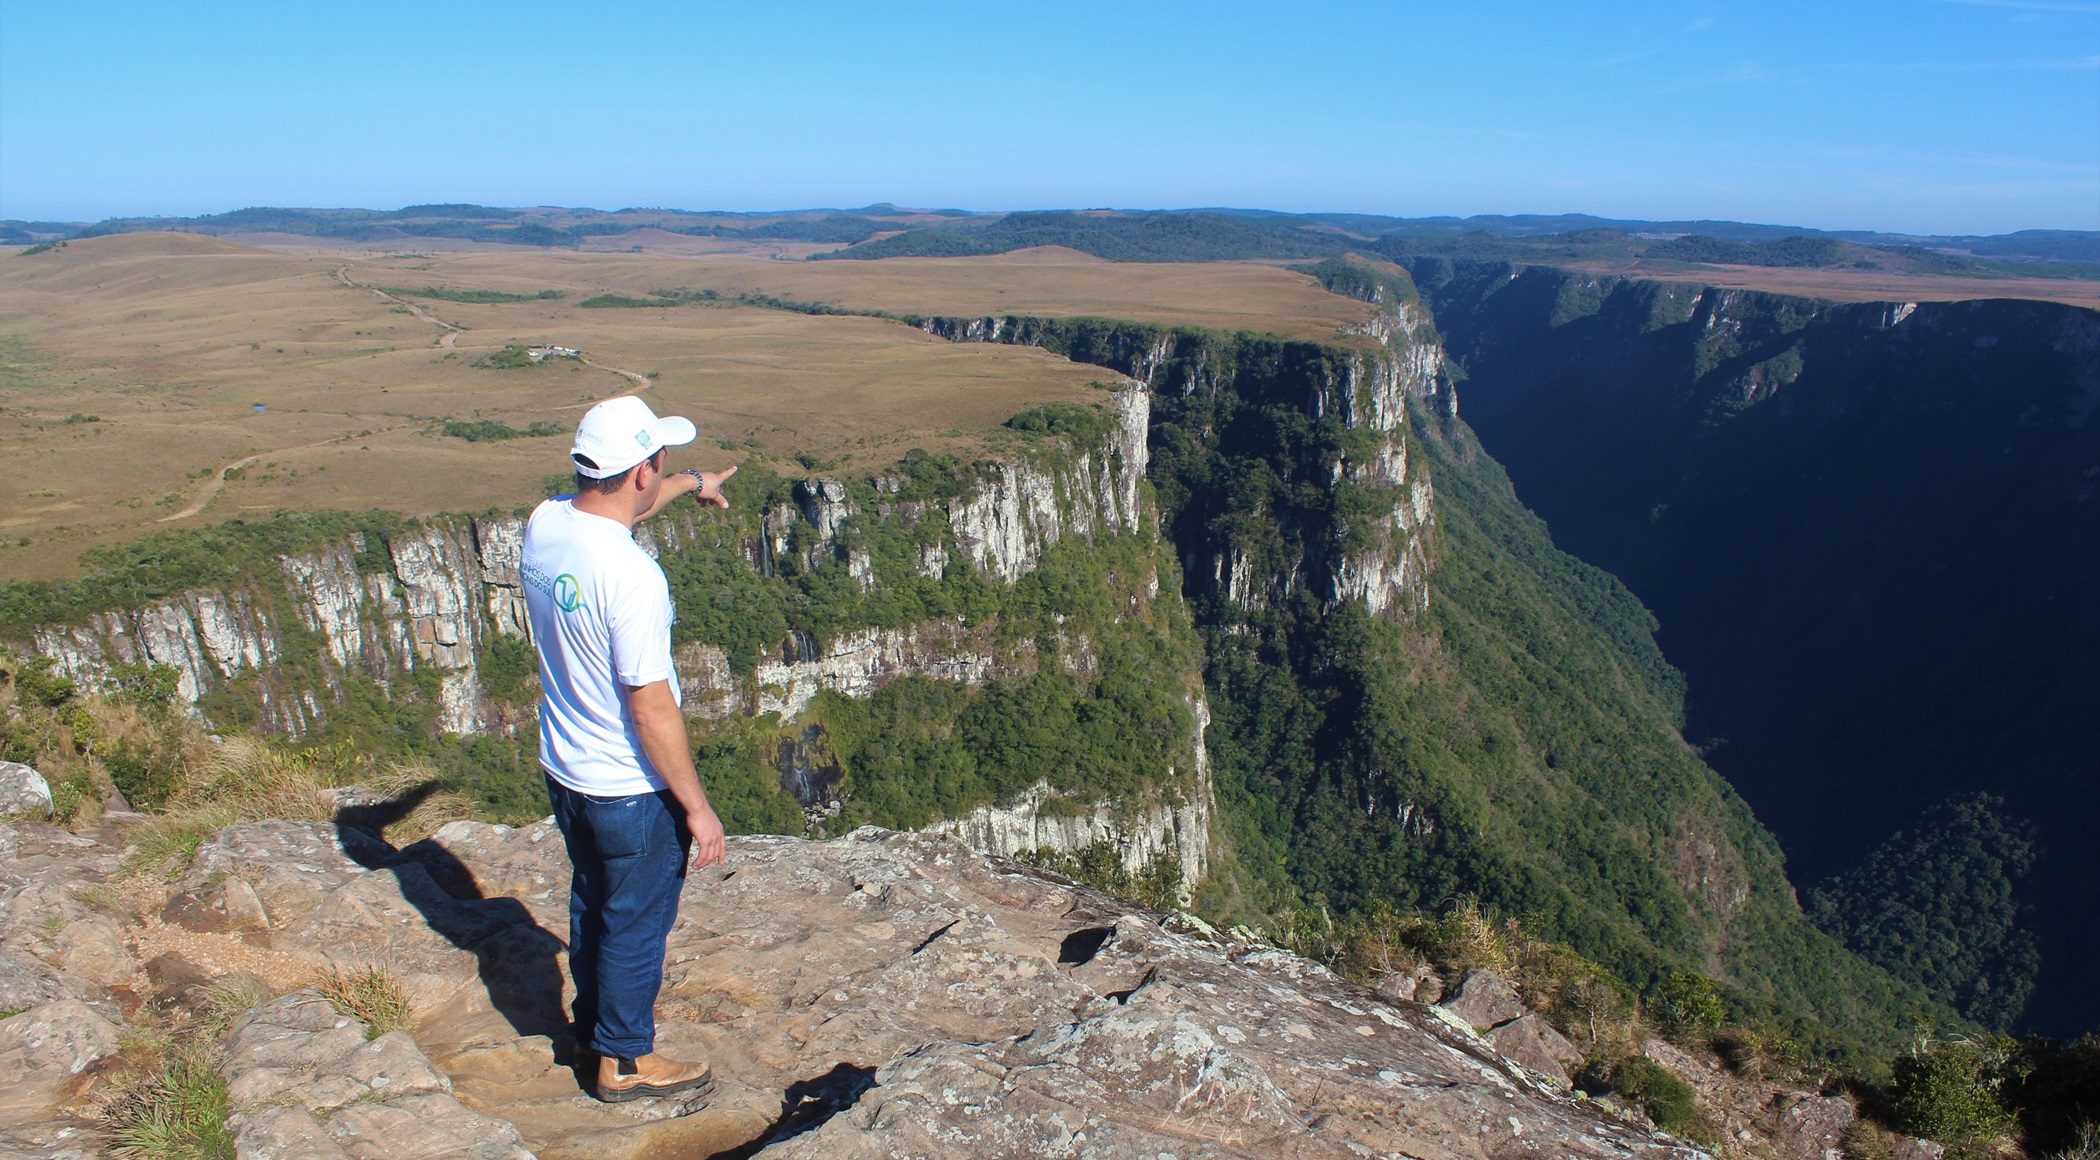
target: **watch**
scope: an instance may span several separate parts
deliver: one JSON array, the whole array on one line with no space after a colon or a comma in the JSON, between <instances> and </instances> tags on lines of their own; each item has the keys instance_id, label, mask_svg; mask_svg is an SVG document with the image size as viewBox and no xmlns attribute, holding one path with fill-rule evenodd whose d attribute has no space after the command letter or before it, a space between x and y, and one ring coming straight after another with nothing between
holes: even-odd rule
<instances>
[{"instance_id":1,"label":"watch","mask_svg":"<svg viewBox=\"0 0 2100 1160\"><path fill-rule=\"evenodd\" d=\"M695 468L689 468L680 469L679 473L690 475L694 478L696 485L693 491L689 494L695 497L696 501L705 485L705 482L700 472Z\"/></svg>"}]
</instances>

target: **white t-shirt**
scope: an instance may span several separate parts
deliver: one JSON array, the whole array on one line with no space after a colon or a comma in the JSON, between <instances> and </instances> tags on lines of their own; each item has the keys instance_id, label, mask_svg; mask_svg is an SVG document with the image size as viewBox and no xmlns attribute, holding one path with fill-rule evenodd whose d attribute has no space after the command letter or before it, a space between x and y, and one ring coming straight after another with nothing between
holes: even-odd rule
<instances>
[{"instance_id":1,"label":"white t-shirt","mask_svg":"<svg viewBox=\"0 0 2100 1160\"><path fill-rule=\"evenodd\" d=\"M643 752L622 687L669 680L675 702L681 699L670 652L670 628L675 615L663 571L619 522L577 510L565 495L542 502L532 515L524 532L521 571L543 691L540 709L540 762L554 779L573 790L597 796L621 796L665 789L666 785Z\"/></svg>"}]
</instances>

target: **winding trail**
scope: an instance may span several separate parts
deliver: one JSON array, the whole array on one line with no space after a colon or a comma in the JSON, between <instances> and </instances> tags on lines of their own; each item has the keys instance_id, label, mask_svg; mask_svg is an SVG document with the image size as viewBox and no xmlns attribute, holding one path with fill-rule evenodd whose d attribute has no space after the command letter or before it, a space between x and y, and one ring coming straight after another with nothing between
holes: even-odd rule
<instances>
[{"instance_id":1,"label":"winding trail","mask_svg":"<svg viewBox=\"0 0 2100 1160\"><path fill-rule=\"evenodd\" d=\"M227 463L212 473L192 502L178 512L158 518L155 522L165 524L193 517L203 512L224 488L231 473L266 457L319 448L353 438L365 438L417 426L413 423L400 423L388 427L373 429L356 436L339 435L305 443L254 452ZM442 333L435 344L442 349L456 350L458 337L469 329L436 316L423 306L378 288L357 282L350 277L348 265L336 267L333 273L337 281L349 288L368 291L390 305L401 306L420 321L441 328ZM633 394L652 390L655 382L643 373L599 362L579 355L578 360L586 366L621 377L631 384ZM603 400L592 401L552 408L556 411L584 410Z\"/></svg>"},{"instance_id":2,"label":"winding trail","mask_svg":"<svg viewBox=\"0 0 2100 1160\"><path fill-rule=\"evenodd\" d=\"M349 277L349 267L345 265L336 268L334 275L339 282L347 287L365 290L374 294L386 303L403 308L420 321L439 327L443 332L435 345L447 350L456 349L458 335L468 329L438 317L417 303L403 299L382 289L356 282Z\"/></svg>"},{"instance_id":3,"label":"winding trail","mask_svg":"<svg viewBox=\"0 0 2100 1160\"><path fill-rule=\"evenodd\" d=\"M181 511L156 519L156 523L175 522L201 513L224 488L230 473L266 457L319 448L357 438L365 438L419 425L410 423L400 423L389 427L372 429L357 435L334 435L310 442L254 452L226 464L213 473L196 498Z\"/></svg>"}]
</instances>

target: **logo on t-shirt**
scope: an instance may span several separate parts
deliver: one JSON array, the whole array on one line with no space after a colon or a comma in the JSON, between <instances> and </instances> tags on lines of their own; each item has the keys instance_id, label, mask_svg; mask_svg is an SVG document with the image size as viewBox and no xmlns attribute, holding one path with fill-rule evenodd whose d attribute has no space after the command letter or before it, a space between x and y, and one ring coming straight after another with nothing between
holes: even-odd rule
<instances>
[{"instance_id":1,"label":"logo on t-shirt","mask_svg":"<svg viewBox=\"0 0 2100 1160\"><path fill-rule=\"evenodd\" d=\"M556 577L553 584L551 595L556 606L565 612L573 612L582 606L579 583L573 574L564 573Z\"/></svg>"}]
</instances>

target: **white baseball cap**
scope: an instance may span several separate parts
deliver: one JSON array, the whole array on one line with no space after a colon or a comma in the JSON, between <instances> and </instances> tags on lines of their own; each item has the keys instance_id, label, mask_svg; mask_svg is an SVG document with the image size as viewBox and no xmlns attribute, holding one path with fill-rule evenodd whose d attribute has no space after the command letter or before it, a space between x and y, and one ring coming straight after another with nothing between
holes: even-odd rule
<instances>
[{"instance_id":1,"label":"white baseball cap","mask_svg":"<svg viewBox=\"0 0 2100 1160\"><path fill-rule=\"evenodd\" d=\"M600 479L620 475L666 447L691 443L697 436L697 427L687 418L672 416L659 418L643 400L631 395L610 399L593 406L579 423L571 454L577 472L589 478Z\"/></svg>"}]
</instances>

